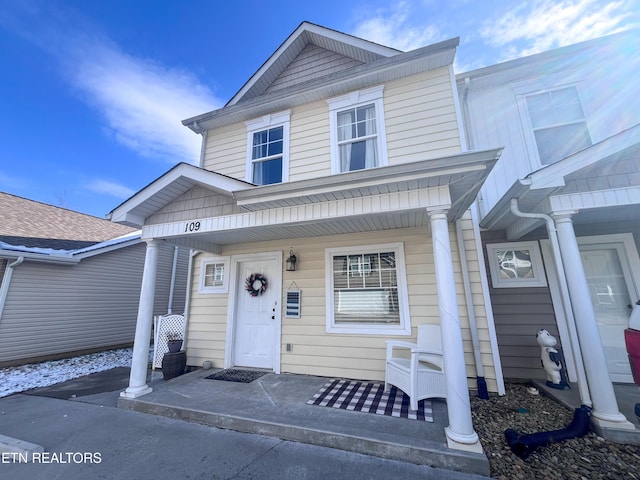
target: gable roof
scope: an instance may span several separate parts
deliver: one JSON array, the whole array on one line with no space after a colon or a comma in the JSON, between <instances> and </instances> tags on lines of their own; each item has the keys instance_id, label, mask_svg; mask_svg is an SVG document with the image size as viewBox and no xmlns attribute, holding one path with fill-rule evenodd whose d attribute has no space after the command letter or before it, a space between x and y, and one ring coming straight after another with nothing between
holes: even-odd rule
<instances>
[{"instance_id":1,"label":"gable roof","mask_svg":"<svg viewBox=\"0 0 640 480\"><path fill-rule=\"evenodd\" d=\"M86 247L130 233L136 230L130 227L113 223L108 220L20 197L0 191L0 242L7 244L32 248L47 248L59 250L72 250Z\"/></svg>"},{"instance_id":2,"label":"gable roof","mask_svg":"<svg viewBox=\"0 0 640 480\"><path fill-rule=\"evenodd\" d=\"M233 191L254 187L253 184L230 177L182 162L175 166L166 173L149 184L110 212L106 217L113 222L119 222L123 224L138 227L142 226L146 218L193 187L199 185L221 194L231 196Z\"/></svg>"},{"instance_id":3,"label":"gable roof","mask_svg":"<svg viewBox=\"0 0 640 480\"><path fill-rule=\"evenodd\" d=\"M280 74L304 51L314 46L340 55L353 61L352 65L365 64L384 58L397 55L400 51L314 24L304 21L298 27L282 44L230 100L226 105L232 105L242 101L262 95ZM316 79L328 73L318 71Z\"/></svg>"},{"instance_id":4,"label":"gable roof","mask_svg":"<svg viewBox=\"0 0 640 480\"><path fill-rule=\"evenodd\" d=\"M225 107L186 119L181 122L199 135L206 130L258 118L265 115L370 87L453 64L459 39L455 38L406 52L395 50L328 29L304 22L284 44L269 59ZM286 88L271 88L272 84L284 70L297 59L290 56L293 52L304 55L304 49L311 44L311 37L317 44L330 45L339 50L339 45L349 49L350 54L360 57L353 62L345 64L346 68L330 69L329 74L320 69L317 74L306 77L302 82L286 84ZM359 59L367 60L363 64Z\"/></svg>"}]
</instances>

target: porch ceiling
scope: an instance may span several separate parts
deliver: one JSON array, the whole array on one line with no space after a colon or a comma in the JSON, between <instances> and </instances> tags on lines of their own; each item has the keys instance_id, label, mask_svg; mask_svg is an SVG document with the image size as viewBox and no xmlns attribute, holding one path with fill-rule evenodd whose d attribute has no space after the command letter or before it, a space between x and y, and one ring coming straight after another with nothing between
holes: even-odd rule
<instances>
[{"instance_id":1,"label":"porch ceiling","mask_svg":"<svg viewBox=\"0 0 640 480\"><path fill-rule=\"evenodd\" d=\"M200 250L219 253L221 245L229 245L256 242L323 236L416 227L422 227L426 229L429 223L425 208L391 214L362 215L343 219L314 221L298 224L247 227L182 236L165 237L169 242Z\"/></svg>"}]
</instances>

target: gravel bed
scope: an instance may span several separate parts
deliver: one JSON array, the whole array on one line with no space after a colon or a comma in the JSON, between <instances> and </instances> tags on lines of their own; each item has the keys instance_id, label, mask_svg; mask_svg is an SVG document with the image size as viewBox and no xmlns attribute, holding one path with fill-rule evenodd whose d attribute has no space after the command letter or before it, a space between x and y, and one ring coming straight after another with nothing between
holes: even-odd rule
<instances>
[{"instance_id":1,"label":"gravel bed","mask_svg":"<svg viewBox=\"0 0 640 480\"><path fill-rule=\"evenodd\" d=\"M566 427L572 420L573 412L540 391L540 395L532 395L527 391L528 385L518 384L506 384L506 395L483 400L477 397L472 397L471 402L474 426L490 462L491 477L503 480L524 479L580 479L640 479L640 447L613 443L605 440L592 432L583 437L571 439L538 448L524 460L512 453L505 439L504 431L509 428L516 430L519 435L560 429Z\"/></svg>"}]
</instances>

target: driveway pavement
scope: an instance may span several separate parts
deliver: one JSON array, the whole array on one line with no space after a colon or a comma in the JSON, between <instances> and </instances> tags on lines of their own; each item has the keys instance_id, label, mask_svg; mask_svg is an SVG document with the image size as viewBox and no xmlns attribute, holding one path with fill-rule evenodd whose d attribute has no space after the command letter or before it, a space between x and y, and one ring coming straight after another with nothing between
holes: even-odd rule
<instances>
[{"instance_id":1,"label":"driveway pavement","mask_svg":"<svg viewBox=\"0 0 640 480\"><path fill-rule=\"evenodd\" d=\"M82 383L76 383L75 394L63 384L58 388L48 387L49 396L42 396L32 391L29 395L17 394L0 399L0 434L43 446L45 451L31 463L10 462L11 454L0 455L0 478L20 480L85 479L227 479L393 479L480 479L484 477L395 461L333 449L286 441L259 435L234 432L178 420L115 408L118 391L102 391L83 387ZM66 391L65 395L54 395L55 390ZM95 377L86 381L95 383Z\"/></svg>"}]
</instances>

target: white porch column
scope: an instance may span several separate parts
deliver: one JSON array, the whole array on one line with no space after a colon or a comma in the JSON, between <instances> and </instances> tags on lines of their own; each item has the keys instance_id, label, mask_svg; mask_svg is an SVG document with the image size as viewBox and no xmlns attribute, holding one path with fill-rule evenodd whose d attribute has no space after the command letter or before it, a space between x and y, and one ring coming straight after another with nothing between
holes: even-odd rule
<instances>
[{"instance_id":1,"label":"white porch column","mask_svg":"<svg viewBox=\"0 0 640 480\"><path fill-rule=\"evenodd\" d=\"M134 344L129 387L119 396L129 398L135 398L151 392L152 388L146 384L151 332L153 319L153 310L157 272L159 244L157 240L147 240L145 261L141 288Z\"/></svg>"},{"instance_id":2,"label":"white porch column","mask_svg":"<svg viewBox=\"0 0 640 480\"><path fill-rule=\"evenodd\" d=\"M435 266L436 282L443 349L443 360L447 386L447 404L449 424L445 431L449 448L454 448L482 453L482 448L477 434L473 428L461 329L460 325L450 241L448 222L446 211L442 209L434 210L427 209L430 221Z\"/></svg>"},{"instance_id":3,"label":"white porch column","mask_svg":"<svg viewBox=\"0 0 640 480\"><path fill-rule=\"evenodd\" d=\"M593 404L592 417L603 427L632 430L636 428L619 411L612 383L610 379L608 368L594 310L590 298L590 292L583 266L582 261L571 218L575 211L553 213L555 223L570 297L588 383Z\"/></svg>"}]
</instances>

